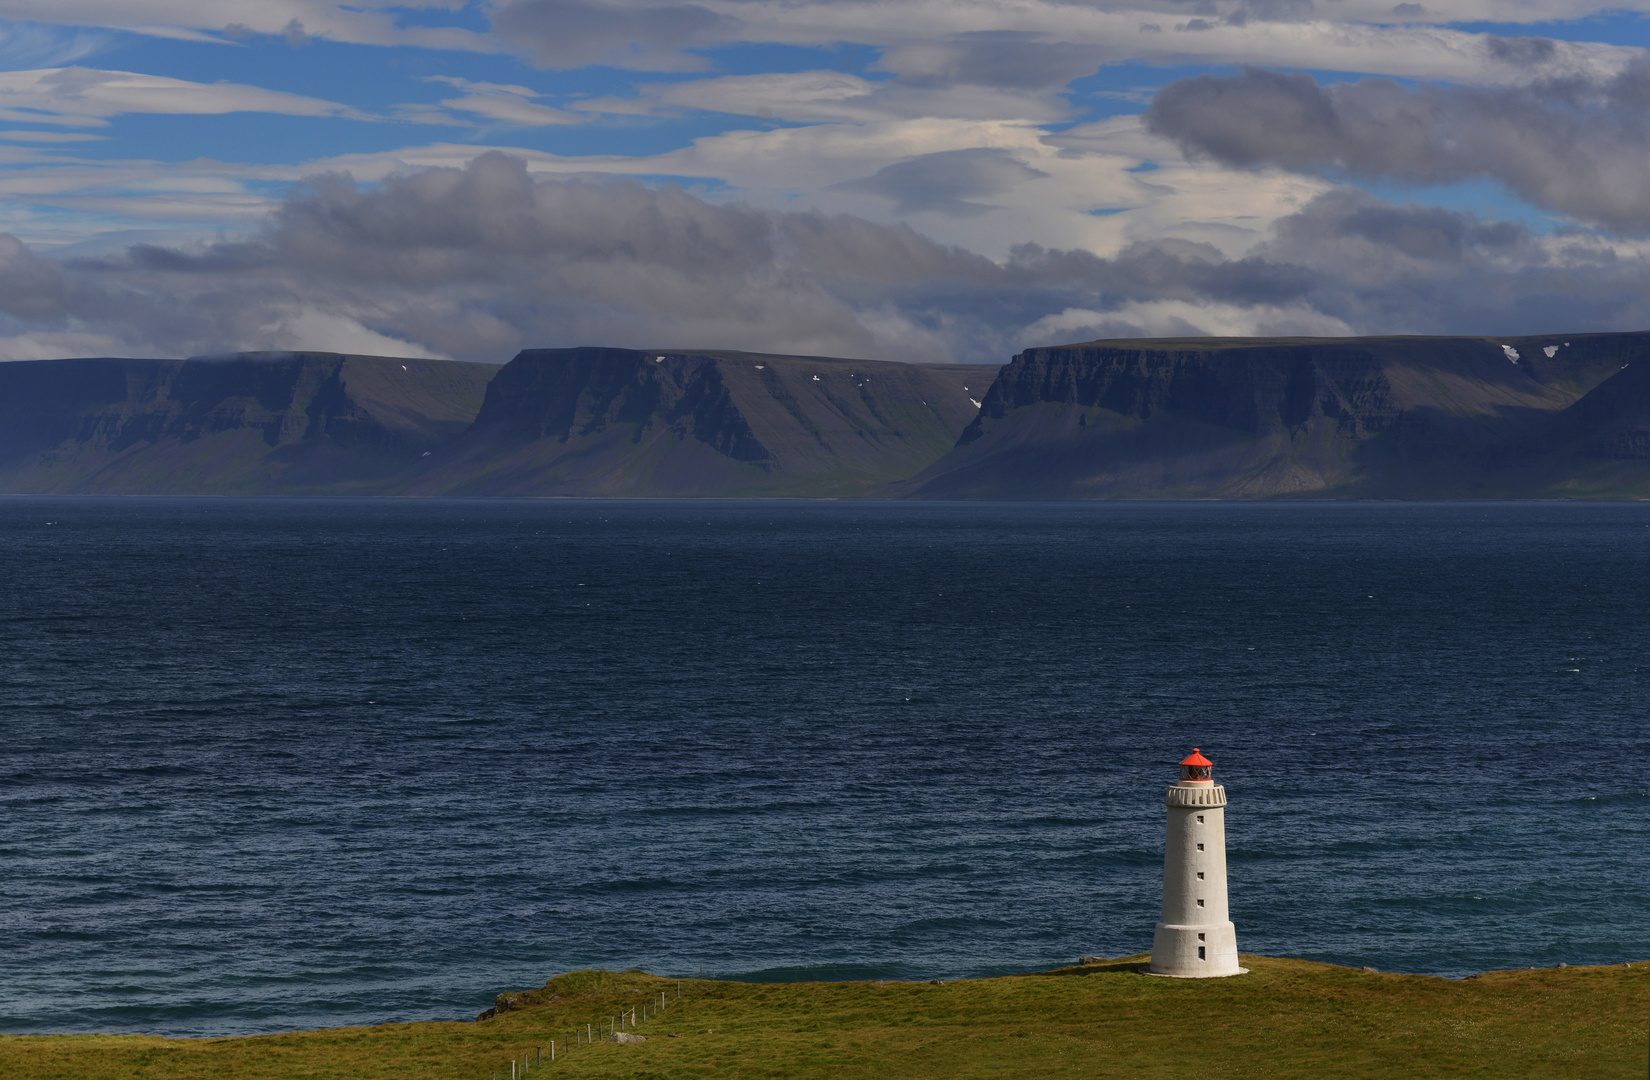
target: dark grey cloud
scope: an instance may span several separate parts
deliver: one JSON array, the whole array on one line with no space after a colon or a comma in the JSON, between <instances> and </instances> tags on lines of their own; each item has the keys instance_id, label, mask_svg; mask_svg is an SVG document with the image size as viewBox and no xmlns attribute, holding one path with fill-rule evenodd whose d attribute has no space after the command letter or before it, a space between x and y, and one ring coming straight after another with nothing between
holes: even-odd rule
<instances>
[{"instance_id":1,"label":"dark grey cloud","mask_svg":"<svg viewBox=\"0 0 1650 1080\"><path fill-rule=\"evenodd\" d=\"M1380 78L1320 87L1309 75L1251 69L1235 76L1204 75L1171 83L1158 92L1146 117L1147 128L1178 142L1188 154L1244 168L1279 167L1301 172L1438 185L1477 178L1495 179L1530 203L1618 233L1650 233L1650 60L1642 58L1607 80L1547 79L1512 88L1406 86ZM1552 54L1552 43L1539 38L1491 39L1488 46L1495 57L1509 64L1537 65Z\"/></svg>"},{"instance_id":2,"label":"dark grey cloud","mask_svg":"<svg viewBox=\"0 0 1650 1080\"><path fill-rule=\"evenodd\" d=\"M977 217L999 207L970 200L1006 193L1022 183L1049 176L999 149L982 148L931 153L886 166L869 177L836 185L837 189L877 194L893 200L896 213L933 211L956 217Z\"/></svg>"},{"instance_id":3,"label":"dark grey cloud","mask_svg":"<svg viewBox=\"0 0 1650 1080\"><path fill-rule=\"evenodd\" d=\"M257 237L184 249L139 244L107 257L58 262L0 234L0 338L97 339L99 351L141 355L186 355L261 348L358 348L333 336L340 324L462 359L504 360L522 347L588 344L739 348L921 360L1002 361L1020 347L1095 336L1209 332L1255 311L1254 328L1287 333L1340 324L1356 332L1514 334L1650 326L1650 263L1594 234L1542 237L1520 226L1427 206L1396 206L1349 188L1330 191L1278 223L1267 241L1241 259L1184 239L1137 243L1110 257L1025 244L1001 261L935 242L910 228L839 215L776 212L698 199L678 189L599 177L535 180L520 160L491 152L460 169L434 169L363 188L342 176L319 176L296 188Z\"/></svg>"},{"instance_id":4,"label":"dark grey cloud","mask_svg":"<svg viewBox=\"0 0 1650 1080\"><path fill-rule=\"evenodd\" d=\"M525 49L543 67L570 68L605 62L622 66L649 68L698 66L679 53L685 47L733 38L738 22L696 4L672 2L621 4L580 0L503 0L491 9L492 31L502 39Z\"/></svg>"},{"instance_id":5,"label":"dark grey cloud","mask_svg":"<svg viewBox=\"0 0 1650 1080\"><path fill-rule=\"evenodd\" d=\"M72 288L69 275L57 264L37 256L11 234L0 234L0 313L22 319L58 316L67 309Z\"/></svg>"},{"instance_id":6,"label":"dark grey cloud","mask_svg":"<svg viewBox=\"0 0 1650 1080\"><path fill-rule=\"evenodd\" d=\"M1556 45L1551 39L1527 36L1508 38L1493 34L1488 34L1483 37L1485 45L1491 57L1500 62L1514 66L1535 67L1550 61L1556 54Z\"/></svg>"}]
</instances>

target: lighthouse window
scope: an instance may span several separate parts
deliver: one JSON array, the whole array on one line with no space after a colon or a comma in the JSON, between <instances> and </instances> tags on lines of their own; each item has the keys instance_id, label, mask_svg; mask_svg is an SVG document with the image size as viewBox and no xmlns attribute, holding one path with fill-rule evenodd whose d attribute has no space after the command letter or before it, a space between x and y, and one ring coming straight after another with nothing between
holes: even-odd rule
<instances>
[{"instance_id":1,"label":"lighthouse window","mask_svg":"<svg viewBox=\"0 0 1650 1080\"><path fill-rule=\"evenodd\" d=\"M1197 823L1204 823L1205 819L1204 815L1197 815Z\"/></svg>"},{"instance_id":2,"label":"lighthouse window","mask_svg":"<svg viewBox=\"0 0 1650 1080\"><path fill-rule=\"evenodd\" d=\"M1198 959L1202 960L1206 959L1206 946L1198 946Z\"/></svg>"},{"instance_id":3,"label":"lighthouse window","mask_svg":"<svg viewBox=\"0 0 1650 1080\"><path fill-rule=\"evenodd\" d=\"M1205 901L1202 899L1197 899L1197 906L1201 907L1205 907Z\"/></svg>"},{"instance_id":4,"label":"lighthouse window","mask_svg":"<svg viewBox=\"0 0 1650 1080\"><path fill-rule=\"evenodd\" d=\"M1198 933L1198 941L1206 941L1206 933Z\"/></svg>"},{"instance_id":5,"label":"lighthouse window","mask_svg":"<svg viewBox=\"0 0 1650 1080\"><path fill-rule=\"evenodd\" d=\"M1196 845L1197 850L1201 851L1204 850L1204 844L1200 843Z\"/></svg>"},{"instance_id":6,"label":"lighthouse window","mask_svg":"<svg viewBox=\"0 0 1650 1080\"><path fill-rule=\"evenodd\" d=\"M1205 875L1204 872L1197 872L1197 878L1201 880L1204 879Z\"/></svg>"}]
</instances>

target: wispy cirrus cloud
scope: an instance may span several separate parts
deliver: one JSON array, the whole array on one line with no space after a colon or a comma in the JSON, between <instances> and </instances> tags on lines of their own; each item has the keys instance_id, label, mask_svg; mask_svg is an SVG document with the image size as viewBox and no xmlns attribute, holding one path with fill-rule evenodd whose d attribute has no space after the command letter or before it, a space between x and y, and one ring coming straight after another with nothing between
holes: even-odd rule
<instances>
[{"instance_id":1,"label":"wispy cirrus cloud","mask_svg":"<svg viewBox=\"0 0 1650 1080\"><path fill-rule=\"evenodd\" d=\"M209 43L230 43L252 36L299 41L315 38L341 42L387 46L398 45L465 51L497 52L506 47L488 36L458 25L430 25L406 20L405 15L457 13L466 5L448 0L218 0L208 4L190 0L0 0L0 20L52 26L77 27Z\"/></svg>"},{"instance_id":2,"label":"wispy cirrus cloud","mask_svg":"<svg viewBox=\"0 0 1650 1080\"><path fill-rule=\"evenodd\" d=\"M545 105L537 101L542 95L528 87L518 85L476 82L453 76L425 76L424 81L450 85L463 92L462 96L440 100L438 107L449 112L464 113L489 121L510 125L533 127L587 122L589 117ZM407 105L404 110L415 113L420 107Z\"/></svg>"},{"instance_id":3,"label":"wispy cirrus cloud","mask_svg":"<svg viewBox=\"0 0 1650 1080\"><path fill-rule=\"evenodd\" d=\"M1439 0L1426 4L1368 0L1153 0L1075 5L1057 0L1029 0L1009 6L989 0L904 0L876 5L854 0L806 0L784 4L755 0L492 0L480 9L489 19L484 30L466 24L465 5L449 0L224 0L205 5L191 0L0 0L0 19L100 33L120 30L205 41L312 40L483 53L516 53L550 69L610 65L640 70L695 71L709 68L702 50L725 45L758 44L818 47L854 42L883 51L883 69L938 85L988 85L1025 90L1068 82L1108 62L1129 59L1157 62L1257 64L1487 83L1527 80L1537 68L1546 75L1597 75L1623 63L1631 50L1598 43L1556 42L1540 56L1511 57L1486 44L1487 35L1447 28L1449 22L1539 23L1650 8L1650 0L1610 3L1599 0Z\"/></svg>"},{"instance_id":4,"label":"wispy cirrus cloud","mask_svg":"<svg viewBox=\"0 0 1650 1080\"><path fill-rule=\"evenodd\" d=\"M1045 122L1061 120L1072 113L1070 106L1053 94L990 86L936 87L892 79L869 79L847 72L818 70L714 77L679 82L642 85L634 98L601 97L575 102L572 107L584 112L629 115L678 115L690 109L793 123L865 123L917 117Z\"/></svg>"},{"instance_id":5,"label":"wispy cirrus cloud","mask_svg":"<svg viewBox=\"0 0 1650 1080\"><path fill-rule=\"evenodd\" d=\"M111 117L126 114L216 115L240 112L263 112L297 116L362 117L361 112L344 104L241 84L193 82L161 76L77 67L0 72L0 120L79 127L104 127Z\"/></svg>"}]
</instances>

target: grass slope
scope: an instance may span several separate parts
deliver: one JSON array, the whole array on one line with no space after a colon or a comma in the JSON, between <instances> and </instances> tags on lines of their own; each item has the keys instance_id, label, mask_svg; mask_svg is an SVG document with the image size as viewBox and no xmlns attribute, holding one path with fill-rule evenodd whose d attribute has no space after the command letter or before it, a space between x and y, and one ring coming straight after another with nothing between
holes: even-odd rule
<instances>
[{"instance_id":1,"label":"grass slope","mask_svg":"<svg viewBox=\"0 0 1650 1080\"><path fill-rule=\"evenodd\" d=\"M884 1080L892 1078L1126 1077L1221 1080L1346 1077L1633 1078L1645 1076L1650 965L1493 972L1463 980L1368 972L1302 961L1245 956L1251 976L1198 982L1143 977L1140 956L1035 975L931 984L890 982L768 984L683 980L681 1000L674 999L677 981L636 972L575 972L553 978L542 990L516 996L517 1007L479 1023L420 1023L211 1040L171 1040L140 1036L0 1036L0 1076L86 1080L109 1078L430 1078L478 1080L510 1076L510 1063L558 1041L559 1060L535 1065L522 1076L635 1078L779 1077ZM565 1047L570 1030L657 998L672 995L663 1013L640 1024L646 1044Z\"/></svg>"}]
</instances>

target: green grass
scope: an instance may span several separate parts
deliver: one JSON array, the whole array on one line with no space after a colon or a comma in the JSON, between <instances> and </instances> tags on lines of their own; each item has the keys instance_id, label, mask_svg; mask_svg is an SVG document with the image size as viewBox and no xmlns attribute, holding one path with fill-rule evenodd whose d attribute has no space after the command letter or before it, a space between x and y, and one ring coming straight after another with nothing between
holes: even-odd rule
<instances>
[{"instance_id":1,"label":"green grass","mask_svg":"<svg viewBox=\"0 0 1650 1080\"><path fill-rule=\"evenodd\" d=\"M929 984L890 982L768 984L683 980L681 1000L674 999L677 981L636 972L573 972L521 997L522 1006L483 1022L420 1023L211 1040L162 1039L142 1036L12 1036L0 1038L0 1076L39 1078L432 1078L470 1080L510 1077L510 1061L543 1046L547 1059L523 1077L816 1078L836 1080L1147 1077L1169 1080L1468 1077L1597 1078L1645 1076L1650 965L1493 972L1463 980L1376 973L1293 960L1244 957L1253 974L1227 980L1189 981L1143 977L1138 957L1037 975ZM672 996L664 1013L641 1024L645 1045L598 1044L567 1052L565 1040L574 1024L598 1024L621 1008L656 999L661 990ZM558 1043L558 1062L547 1061L551 1038Z\"/></svg>"}]
</instances>

